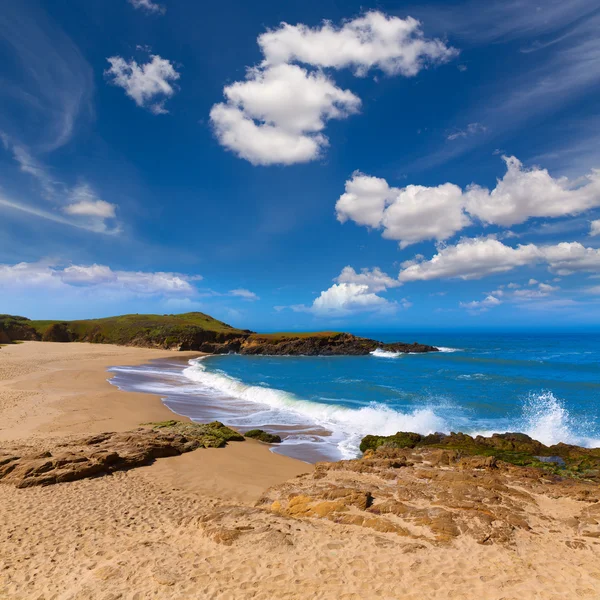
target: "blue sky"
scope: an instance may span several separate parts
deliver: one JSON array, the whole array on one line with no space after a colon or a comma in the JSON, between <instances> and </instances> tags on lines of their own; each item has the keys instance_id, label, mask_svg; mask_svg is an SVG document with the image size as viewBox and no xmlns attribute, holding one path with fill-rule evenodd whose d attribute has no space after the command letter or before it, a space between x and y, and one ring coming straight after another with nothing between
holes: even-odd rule
<instances>
[{"instance_id":1,"label":"blue sky","mask_svg":"<svg viewBox=\"0 0 600 600\"><path fill-rule=\"evenodd\" d=\"M346 328L350 330L523 327L585 327L599 324L600 269L600 125L600 6L592 1L388 2L238 2L200 3L177 0L23 0L2 6L0 17L0 311L38 318L87 318L123 313L204 311L233 324L259 330Z\"/></svg>"}]
</instances>

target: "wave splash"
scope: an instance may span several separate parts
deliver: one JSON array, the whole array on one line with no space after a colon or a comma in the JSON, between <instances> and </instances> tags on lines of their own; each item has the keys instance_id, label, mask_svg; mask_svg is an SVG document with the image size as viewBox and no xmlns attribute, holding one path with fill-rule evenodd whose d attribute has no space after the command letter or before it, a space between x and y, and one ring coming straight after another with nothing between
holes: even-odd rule
<instances>
[{"instance_id":1,"label":"wave splash","mask_svg":"<svg viewBox=\"0 0 600 600\"><path fill-rule=\"evenodd\" d=\"M371 355L375 357L382 358L396 358L400 357L403 353L397 352L387 351L380 348L378 348L370 352Z\"/></svg>"},{"instance_id":2,"label":"wave splash","mask_svg":"<svg viewBox=\"0 0 600 600\"><path fill-rule=\"evenodd\" d=\"M551 391L544 391L540 393L531 393L525 401L521 423L521 430L531 437L547 445L552 445L561 442L580 446L595 447L600 446L600 440L577 433L590 429L593 424L589 422L583 422L579 419L575 420L568 411L563 401L555 397Z\"/></svg>"}]
</instances>

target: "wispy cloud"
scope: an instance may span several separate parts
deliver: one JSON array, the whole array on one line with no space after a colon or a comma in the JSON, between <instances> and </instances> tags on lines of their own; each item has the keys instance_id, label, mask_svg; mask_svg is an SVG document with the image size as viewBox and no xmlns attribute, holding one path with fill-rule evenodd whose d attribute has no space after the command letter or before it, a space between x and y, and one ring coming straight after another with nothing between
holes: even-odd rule
<instances>
[{"instance_id":1,"label":"wispy cloud","mask_svg":"<svg viewBox=\"0 0 600 600\"><path fill-rule=\"evenodd\" d=\"M31 3L9 2L4 4L0 13L0 38L17 68L6 71L0 86L0 128L27 145L42 151L51 151L64 145L71 139L79 121L92 115L91 97L93 89L93 74L91 68L75 45L42 9L35 8ZM23 117L17 120L11 118L16 109Z\"/></svg>"},{"instance_id":2,"label":"wispy cloud","mask_svg":"<svg viewBox=\"0 0 600 600\"><path fill-rule=\"evenodd\" d=\"M120 225L116 220L116 205L100 198L89 184L82 182L71 188L51 174L46 167L23 146L14 142L4 133L0 132L0 137L6 150L10 152L22 172L32 177L40 187L43 205L36 205L9 197L4 193L0 193L0 206L54 222L98 233L115 234L121 231Z\"/></svg>"}]
</instances>

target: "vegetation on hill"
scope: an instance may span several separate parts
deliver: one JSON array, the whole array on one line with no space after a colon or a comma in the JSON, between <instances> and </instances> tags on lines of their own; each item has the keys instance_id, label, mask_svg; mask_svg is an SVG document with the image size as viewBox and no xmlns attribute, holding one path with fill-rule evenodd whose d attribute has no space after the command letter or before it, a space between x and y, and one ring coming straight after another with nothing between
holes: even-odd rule
<instances>
[{"instance_id":1,"label":"vegetation on hill","mask_svg":"<svg viewBox=\"0 0 600 600\"><path fill-rule=\"evenodd\" d=\"M365 355L379 348L394 352L429 352L438 350L431 346L399 343L389 344L340 332L319 332L258 334L248 330L238 329L200 312L160 315L133 314L97 319L67 321L49 320L30 320L24 317L0 315L0 344L23 340L62 342L87 342L195 351L219 354L234 352L242 354L267 355Z\"/></svg>"}]
</instances>

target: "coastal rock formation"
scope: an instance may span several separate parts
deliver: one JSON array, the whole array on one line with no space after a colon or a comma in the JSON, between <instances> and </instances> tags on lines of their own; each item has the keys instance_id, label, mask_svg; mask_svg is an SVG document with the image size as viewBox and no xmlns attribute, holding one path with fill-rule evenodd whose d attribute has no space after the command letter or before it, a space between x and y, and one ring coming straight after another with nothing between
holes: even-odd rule
<instances>
[{"instance_id":1,"label":"coastal rock formation","mask_svg":"<svg viewBox=\"0 0 600 600\"><path fill-rule=\"evenodd\" d=\"M32 321L26 318L0 314L0 334L10 341L20 340L103 343L219 354L236 353L252 355L326 355L365 355L377 349L393 352L418 353L437 351L436 347L415 343L396 343L388 344L344 333L330 332L257 334L249 330L238 329L202 313L196 312L177 315L125 315L107 318L76 321Z\"/></svg>"},{"instance_id":2,"label":"coastal rock formation","mask_svg":"<svg viewBox=\"0 0 600 600\"><path fill-rule=\"evenodd\" d=\"M326 332L315 334L254 334L247 337L241 344L238 350L239 354L256 355L303 355L307 356L366 355L378 349L391 352L412 353L424 353L439 350L435 347L416 343L382 343L372 339L364 338L345 333L335 333Z\"/></svg>"},{"instance_id":3,"label":"coastal rock formation","mask_svg":"<svg viewBox=\"0 0 600 600\"><path fill-rule=\"evenodd\" d=\"M135 431L115 433L111 432L64 442L42 451L34 451L26 447L0 449L0 483L8 483L20 488L49 485L104 475L117 471L150 464L157 458L179 455L199 448L222 447L230 441L243 441L245 437L217 422L206 424L197 424L175 421L168 421L148 425Z\"/></svg>"},{"instance_id":4,"label":"coastal rock formation","mask_svg":"<svg viewBox=\"0 0 600 600\"><path fill-rule=\"evenodd\" d=\"M523 433L513 433L495 434L490 437L478 436L474 437L461 433L452 433L448 435L438 433L425 436L409 432L400 432L390 436L367 436L361 440L360 450L364 452L381 448L394 449L427 449L436 448L448 450L452 456L465 457L480 457L469 459L474 461L494 458L514 465L536 467L548 472L563 476L575 476L600 483L600 448L591 449L562 443L547 446Z\"/></svg>"},{"instance_id":5,"label":"coastal rock formation","mask_svg":"<svg viewBox=\"0 0 600 600\"><path fill-rule=\"evenodd\" d=\"M268 490L258 504L276 515L295 519L326 520L340 526L354 526L427 544L447 543L464 535L482 544L513 544L516 535L535 535L568 523L573 539L584 546L600 536L600 486L593 482L557 476L540 468L520 467L499 460L494 456L465 456L456 450L427 448L394 448L382 446L375 450L368 450L362 459L317 464L315 471ZM573 501L574 513L562 516L554 506L555 500L568 498Z\"/></svg>"}]
</instances>

